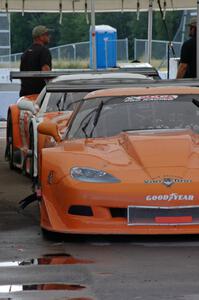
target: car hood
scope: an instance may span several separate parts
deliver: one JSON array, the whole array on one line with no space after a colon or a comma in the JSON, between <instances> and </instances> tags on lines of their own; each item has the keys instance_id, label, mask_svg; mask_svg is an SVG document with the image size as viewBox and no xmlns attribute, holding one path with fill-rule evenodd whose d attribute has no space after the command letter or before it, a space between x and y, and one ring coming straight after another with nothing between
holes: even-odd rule
<instances>
[{"instance_id":1,"label":"car hood","mask_svg":"<svg viewBox=\"0 0 199 300\"><path fill-rule=\"evenodd\" d=\"M150 169L161 168L165 169L170 167L175 168L177 167L182 168L199 168L199 136L188 130L181 130L179 131L152 131L126 132L112 138L84 139L73 141L69 141L64 144L64 152L71 152L71 164L77 163L75 164L85 165L85 163L94 167L107 166L113 167L122 166L129 166L134 169Z\"/></svg>"},{"instance_id":2,"label":"car hood","mask_svg":"<svg viewBox=\"0 0 199 300\"><path fill-rule=\"evenodd\" d=\"M199 138L190 131L170 132L166 131L162 132L149 131L151 132L141 132L137 134L133 134L127 133L123 134L119 140L119 144L124 150L126 154L130 157L138 164L143 167L149 168L164 167L176 166L177 167L184 167L190 164L193 168L198 162L199 147L198 149Z\"/></svg>"}]
</instances>

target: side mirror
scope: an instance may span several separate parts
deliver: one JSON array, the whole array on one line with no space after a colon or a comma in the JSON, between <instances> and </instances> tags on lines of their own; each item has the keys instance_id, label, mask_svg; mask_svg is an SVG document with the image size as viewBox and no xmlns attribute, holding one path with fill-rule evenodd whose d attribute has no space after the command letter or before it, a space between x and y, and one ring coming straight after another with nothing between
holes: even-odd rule
<instances>
[{"instance_id":1,"label":"side mirror","mask_svg":"<svg viewBox=\"0 0 199 300\"><path fill-rule=\"evenodd\" d=\"M21 100L17 103L17 105L20 110L24 110L29 111L33 114L35 114L37 111L35 107L33 102L28 100L23 99Z\"/></svg>"},{"instance_id":2,"label":"side mirror","mask_svg":"<svg viewBox=\"0 0 199 300\"><path fill-rule=\"evenodd\" d=\"M48 122L50 121L46 121L44 122L43 122L39 124L37 129L40 134L52 136L55 140L57 142L61 142L61 139L58 132L58 127L56 123Z\"/></svg>"}]
</instances>

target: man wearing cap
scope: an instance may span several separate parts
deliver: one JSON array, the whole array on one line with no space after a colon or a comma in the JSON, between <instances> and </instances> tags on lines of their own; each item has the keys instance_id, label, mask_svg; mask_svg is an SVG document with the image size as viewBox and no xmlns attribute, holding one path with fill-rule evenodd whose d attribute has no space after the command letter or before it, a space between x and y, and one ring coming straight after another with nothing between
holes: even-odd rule
<instances>
[{"instance_id":1,"label":"man wearing cap","mask_svg":"<svg viewBox=\"0 0 199 300\"><path fill-rule=\"evenodd\" d=\"M40 25L35 27L34 27L32 31L33 43L21 56L20 71L50 71L52 66L52 61L51 54L49 50L46 46L50 40L49 29L44 26ZM45 85L45 80L38 78L31 79L33 78L25 78L21 80L21 85L20 96L35 94L39 94Z\"/></svg>"},{"instance_id":2,"label":"man wearing cap","mask_svg":"<svg viewBox=\"0 0 199 300\"><path fill-rule=\"evenodd\" d=\"M188 23L189 29L189 33L190 39L184 42L182 46L181 52L180 63L178 69L177 75L177 79L180 78L196 78L196 40L197 22L197 18L192 18L189 24Z\"/></svg>"}]
</instances>

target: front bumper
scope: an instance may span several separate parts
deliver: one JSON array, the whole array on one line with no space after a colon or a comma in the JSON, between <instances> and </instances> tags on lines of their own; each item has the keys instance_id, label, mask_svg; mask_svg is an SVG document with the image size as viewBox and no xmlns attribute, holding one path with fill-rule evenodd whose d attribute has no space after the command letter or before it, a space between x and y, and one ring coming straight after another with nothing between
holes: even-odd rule
<instances>
[{"instance_id":1,"label":"front bumper","mask_svg":"<svg viewBox=\"0 0 199 300\"><path fill-rule=\"evenodd\" d=\"M132 200L128 193L120 195L118 191L102 189L101 192L83 189L75 187L68 188L63 182L58 184L56 188L50 189L42 194L41 211L41 227L51 231L76 234L125 234L129 235L140 234L199 234L199 205L196 203L184 203L170 202L165 207L165 202L160 206L156 205L150 206L143 200ZM143 215L136 217L136 222L129 222L128 207L138 207L146 210L150 207L153 212L152 216L146 211L144 217ZM154 210L164 211L166 214L159 213L154 215ZM168 224L164 220L169 220ZM174 211L177 213L168 213ZM67 195L66 197L62 195Z\"/></svg>"}]
</instances>

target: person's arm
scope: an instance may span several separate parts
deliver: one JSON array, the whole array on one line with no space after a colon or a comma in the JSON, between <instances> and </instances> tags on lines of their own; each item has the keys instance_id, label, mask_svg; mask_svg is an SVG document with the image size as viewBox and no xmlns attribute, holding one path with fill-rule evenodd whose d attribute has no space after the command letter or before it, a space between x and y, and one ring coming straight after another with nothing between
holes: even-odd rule
<instances>
[{"instance_id":1,"label":"person's arm","mask_svg":"<svg viewBox=\"0 0 199 300\"><path fill-rule=\"evenodd\" d=\"M52 63L52 59L50 51L47 48L43 47L41 53L40 59L41 71L51 71Z\"/></svg>"},{"instance_id":2,"label":"person's arm","mask_svg":"<svg viewBox=\"0 0 199 300\"><path fill-rule=\"evenodd\" d=\"M178 79L183 78L184 78L184 76L187 70L188 66L188 64L184 63L180 63L178 69L176 78Z\"/></svg>"},{"instance_id":3,"label":"person's arm","mask_svg":"<svg viewBox=\"0 0 199 300\"><path fill-rule=\"evenodd\" d=\"M42 66L41 70L44 71L50 71L51 69L49 65L46 64Z\"/></svg>"},{"instance_id":4,"label":"person's arm","mask_svg":"<svg viewBox=\"0 0 199 300\"><path fill-rule=\"evenodd\" d=\"M177 75L176 77L177 79L184 78L189 66L191 57L190 58L191 53L190 46L190 40L189 40L185 42L184 42L181 49L180 63L178 67Z\"/></svg>"}]
</instances>

